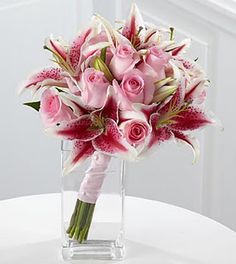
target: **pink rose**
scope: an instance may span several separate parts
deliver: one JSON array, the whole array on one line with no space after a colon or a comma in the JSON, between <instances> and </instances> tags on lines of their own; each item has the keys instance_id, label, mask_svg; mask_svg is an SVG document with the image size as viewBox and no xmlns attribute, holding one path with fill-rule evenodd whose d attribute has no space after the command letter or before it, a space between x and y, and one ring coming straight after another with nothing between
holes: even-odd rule
<instances>
[{"instance_id":1,"label":"pink rose","mask_svg":"<svg viewBox=\"0 0 236 264\"><path fill-rule=\"evenodd\" d=\"M70 108L62 102L56 91L50 89L46 89L43 93L41 97L40 108L39 112L41 116L43 123L46 127L50 126L62 121L68 121L76 117Z\"/></svg>"},{"instance_id":2,"label":"pink rose","mask_svg":"<svg viewBox=\"0 0 236 264\"><path fill-rule=\"evenodd\" d=\"M157 81L166 77L165 74L165 64L166 66L168 62L171 57L169 54L155 46L149 49L147 54L143 61L139 66L138 64L138 69L139 69L145 74L153 76L155 79L155 81Z\"/></svg>"},{"instance_id":3,"label":"pink rose","mask_svg":"<svg viewBox=\"0 0 236 264\"><path fill-rule=\"evenodd\" d=\"M87 105L91 107L99 108L103 106L106 98L108 86L109 86L109 83L105 77L103 72L95 70L96 69L91 68L87 68L84 72L82 76L81 94L83 102Z\"/></svg>"},{"instance_id":4,"label":"pink rose","mask_svg":"<svg viewBox=\"0 0 236 264\"><path fill-rule=\"evenodd\" d=\"M153 79L148 76L145 76L142 72L137 69L133 69L125 74L123 78L120 86L123 93L128 99L130 101L133 103L139 103L150 104L153 98L154 90L154 83Z\"/></svg>"},{"instance_id":5,"label":"pink rose","mask_svg":"<svg viewBox=\"0 0 236 264\"><path fill-rule=\"evenodd\" d=\"M148 125L145 121L139 120L130 120L132 121L127 121L123 129L124 132L123 132L126 139L131 145L139 145L144 142L146 138L149 134L150 133L150 129Z\"/></svg>"},{"instance_id":6,"label":"pink rose","mask_svg":"<svg viewBox=\"0 0 236 264\"><path fill-rule=\"evenodd\" d=\"M114 56L113 56L109 65L109 67L116 79L121 80L125 72L126 72L134 68L135 64L139 61L139 56L138 54L132 46L128 44L120 44L116 49Z\"/></svg>"}]
</instances>

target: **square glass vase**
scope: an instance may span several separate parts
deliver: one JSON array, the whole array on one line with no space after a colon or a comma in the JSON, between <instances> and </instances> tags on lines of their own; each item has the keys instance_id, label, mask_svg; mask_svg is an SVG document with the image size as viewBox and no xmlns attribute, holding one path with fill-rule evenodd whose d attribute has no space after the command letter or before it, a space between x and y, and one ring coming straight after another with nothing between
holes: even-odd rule
<instances>
[{"instance_id":1,"label":"square glass vase","mask_svg":"<svg viewBox=\"0 0 236 264\"><path fill-rule=\"evenodd\" d=\"M75 220L78 216L79 208L81 211L81 202L78 198L78 193L81 188L81 184L88 180L85 176L88 176L88 169L91 167L92 157L90 157L70 173L63 173L65 164L71 153L73 142L66 141L62 141L61 145L62 163L61 199L62 215L62 255L65 260L95 259L122 260L125 255L124 232L124 211L125 189L124 181L125 175L125 165L124 161L116 157L112 157L104 173L104 179L97 199L95 205L84 203L87 208L87 216L90 209L92 209L92 217L90 216L90 220L89 227L83 236L83 240L79 239L73 233L73 229L78 230L80 225L83 224L83 219L76 222ZM99 175L96 173L88 179L93 181L93 178ZM88 223L85 219L84 222ZM74 221L73 226L71 223Z\"/></svg>"}]
</instances>

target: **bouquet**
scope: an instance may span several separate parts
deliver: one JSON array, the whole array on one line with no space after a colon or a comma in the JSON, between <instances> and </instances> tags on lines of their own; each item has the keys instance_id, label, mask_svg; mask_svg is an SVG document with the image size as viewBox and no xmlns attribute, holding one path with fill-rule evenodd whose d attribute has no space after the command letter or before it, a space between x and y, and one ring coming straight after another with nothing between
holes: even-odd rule
<instances>
[{"instance_id":1,"label":"bouquet","mask_svg":"<svg viewBox=\"0 0 236 264\"><path fill-rule=\"evenodd\" d=\"M190 39L186 39L179 43L174 41L174 28L164 29L144 22L137 6L133 4L128 19L117 28L113 27L108 21L99 15L94 15L90 26L79 34L69 45L60 39L51 37L45 40L44 49L50 52L55 66L45 68L29 77L24 86L24 90L32 91L34 100L25 104L39 111L46 132L62 139L72 141L73 148L65 165L64 174L69 173L82 163L86 158L92 157L92 162L78 191L78 198L67 232L70 238L77 240L81 243L87 239L96 202L102 186L106 169L112 156L118 156L129 161L137 161L146 157L162 143L169 140L182 142L190 146L194 153L194 162L199 157L199 145L197 140L193 137L191 132L205 126L216 123L211 116L205 112L203 105L206 97L206 92L209 82L204 72L195 60L186 59L183 55L190 45Z\"/></svg>"}]
</instances>

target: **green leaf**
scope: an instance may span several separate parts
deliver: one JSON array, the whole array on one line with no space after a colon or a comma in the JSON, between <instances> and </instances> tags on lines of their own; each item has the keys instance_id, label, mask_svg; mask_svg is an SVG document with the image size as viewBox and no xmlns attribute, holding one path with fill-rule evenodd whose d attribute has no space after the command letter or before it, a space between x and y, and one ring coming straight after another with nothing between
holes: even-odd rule
<instances>
[{"instance_id":1,"label":"green leaf","mask_svg":"<svg viewBox=\"0 0 236 264\"><path fill-rule=\"evenodd\" d=\"M106 53L107 47L106 47L102 49L101 48L101 53L100 57L104 63L106 60Z\"/></svg>"},{"instance_id":2,"label":"green leaf","mask_svg":"<svg viewBox=\"0 0 236 264\"><path fill-rule=\"evenodd\" d=\"M108 81L112 82L112 81L114 78L112 74L109 69L105 63L100 57L96 57L94 61L94 65L93 66L95 69L100 71L103 72Z\"/></svg>"},{"instance_id":3,"label":"green leaf","mask_svg":"<svg viewBox=\"0 0 236 264\"><path fill-rule=\"evenodd\" d=\"M27 106L28 106L36 110L37 111L39 111L40 107L40 101L37 101L33 102L27 102L23 104Z\"/></svg>"}]
</instances>

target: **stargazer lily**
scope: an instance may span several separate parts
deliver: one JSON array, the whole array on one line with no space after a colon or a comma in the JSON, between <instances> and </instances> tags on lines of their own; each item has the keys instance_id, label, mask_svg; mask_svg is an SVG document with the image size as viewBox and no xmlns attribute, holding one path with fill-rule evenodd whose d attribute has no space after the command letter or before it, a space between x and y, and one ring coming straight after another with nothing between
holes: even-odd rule
<instances>
[{"instance_id":1,"label":"stargazer lily","mask_svg":"<svg viewBox=\"0 0 236 264\"><path fill-rule=\"evenodd\" d=\"M78 118L67 122L62 122L53 127L46 129L46 132L59 136L65 140L73 140L73 150L66 164L65 172L68 173L90 156L97 150L109 155L119 155L127 159L135 159L136 153L135 149L123 138L123 136L119 130L118 123L118 103L114 96L112 87L109 87L108 92L107 99L104 105L101 109L94 111L89 114L85 114Z\"/></svg>"},{"instance_id":2,"label":"stargazer lily","mask_svg":"<svg viewBox=\"0 0 236 264\"><path fill-rule=\"evenodd\" d=\"M139 45L140 45L141 40L140 39L140 35L142 30L145 30L145 25L143 19L137 6L134 2L133 5L132 5L129 17L123 29L122 34L124 36L128 39L130 40L134 47L136 47Z\"/></svg>"},{"instance_id":3,"label":"stargazer lily","mask_svg":"<svg viewBox=\"0 0 236 264\"><path fill-rule=\"evenodd\" d=\"M179 84L179 85L176 91L171 100L160 108L153 105L147 106L143 106L139 105L139 109L146 117L152 129L146 148L143 151L142 155L146 155L146 153L156 145L168 140L173 139L188 144L192 149L194 153L194 162L198 159L199 153L199 144L197 140L189 134L190 131L198 129L207 125L213 124L216 122L210 118L205 114L203 110L195 106L191 106L188 101L185 101L186 96L185 91L185 86L186 82L184 81Z\"/></svg>"}]
</instances>

